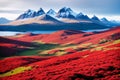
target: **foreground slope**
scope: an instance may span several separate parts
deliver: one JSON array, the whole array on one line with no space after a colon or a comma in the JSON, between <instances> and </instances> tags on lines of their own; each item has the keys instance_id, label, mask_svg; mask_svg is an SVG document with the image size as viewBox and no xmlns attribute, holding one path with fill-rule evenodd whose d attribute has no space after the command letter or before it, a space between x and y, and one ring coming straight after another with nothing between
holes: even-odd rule
<instances>
[{"instance_id":1,"label":"foreground slope","mask_svg":"<svg viewBox=\"0 0 120 80\"><path fill-rule=\"evenodd\" d=\"M44 56L18 56L10 57L0 60L0 80L119 80L120 76L120 35L119 37L120 32L120 28L118 27L119 28L114 28L110 30L105 31L98 33L87 33L79 31L68 30L64 30L60 31L50 34L42 35L44 34L36 35L31 35L29 34L16 36L11 39L13 39L19 41L32 43L30 42L38 43L36 44L43 42L42 47L40 47L41 50L43 46L44 48L46 44L49 44L53 42L53 44L57 43L56 47L50 48L47 50L45 49L41 52L38 51L38 54L43 54L44 52L47 54L52 54L52 55L48 57ZM60 46L58 46L59 43ZM59 55L62 54L62 56Z\"/></svg>"},{"instance_id":2,"label":"foreground slope","mask_svg":"<svg viewBox=\"0 0 120 80\"><path fill-rule=\"evenodd\" d=\"M113 42L107 43L104 48L104 50L95 48L88 50L80 52L75 52L77 53L69 54L64 56L54 57L46 60L42 60L41 62L41 58L35 57L29 58L29 57L24 58L20 57L19 58L15 57L11 58L7 58L3 60L0 61L0 69L1 75L0 73L1 80L14 80L12 79L21 80L31 80L29 79L36 80L99 80L97 79L106 80L119 80L120 74L119 76L120 71L120 67L119 63L120 53L119 54L120 48L120 43L119 41L115 41ZM5 67L5 65L7 65L10 67ZM25 63L27 62L25 61L31 61L29 62ZM14 61L10 61L14 59ZM16 61L17 59L17 62L13 62ZM101 45L100 47L102 47ZM18 63L19 62L21 63ZM20 71L17 71L18 70Z\"/></svg>"}]
</instances>

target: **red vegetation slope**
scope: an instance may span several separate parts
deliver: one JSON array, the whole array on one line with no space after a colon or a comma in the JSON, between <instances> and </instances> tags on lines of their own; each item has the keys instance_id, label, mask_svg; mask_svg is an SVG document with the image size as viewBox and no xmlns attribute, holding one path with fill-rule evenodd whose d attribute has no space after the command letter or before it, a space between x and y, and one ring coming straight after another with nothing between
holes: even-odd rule
<instances>
[{"instance_id":1,"label":"red vegetation slope","mask_svg":"<svg viewBox=\"0 0 120 80\"><path fill-rule=\"evenodd\" d=\"M74 44L84 43L82 42L86 43L87 42L96 43L100 41L98 40L105 39L110 39L108 40L113 39L111 40L120 38L120 27L115 27L117 28L114 28L111 30L104 31L99 33L85 32L70 30L63 30L56 32L55 32L51 34L46 34L32 35L33 36L29 35L25 35L25 37L23 36L16 38L18 40L31 42L32 41L40 41L46 43L54 43L65 44L69 43Z\"/></svg>"},{"instance_id":2,"label":"red vegetation slope","mask_svg":"<svg viewBox=\"0 0 120 80\"><path fill-rule=\"evenodd\" d=\"M34 62L41 61L46 59L50 59L48 58L41 58L38 56L22 56L20 57L15 57L7 58L5 59L0 61L0 73L6 72L12 69L17 68L17 67L26 65L30 64ZM2 66L7 66L5 67Z\"/></svg>"},{"instance_id":3,"label":"red vegetation slope","mask_svg":"<svg viewBox=\"0 0 120 80\"><path fill-rule=\"evenodd\" d=\"M3 38L5 37L0 37L0 55L1 57L13 55L18 51L23 50L27 47L33 47L36 45L34 45L29 42L22 41L13 39Z\"/></svg>"},{"instance_id":4,"label":"red vegetation slope","mask_svg":"<svg viewBox=\"0 0 120 80\"><path fill-rule=\"evenodd\" d=\"M23 60L21 61L22 57L18 58L14 58L14 61L10 62L12 63L6 63L12 60L13 58L9 58L0 62L0 64L5 64L0 66L2 66L0 72L2 72L2 73L6 71L11 70L10 64L11 66L12 64L12 68L18 67L19 61L21 62L20 64L21 67L21 65L32 66L32 70L26 71L21 73L6 77L2 77L1 80L14 80L12 79L19 80L31 80L29 79L36 80L99 80L97 79L106 80L119 80L120 76L119 73L120 75L120 47L119 49L103 51L92 51L92 52L89 50L81 52L77 52L73 54L70 54L62 56L56 57L49 59L41 61L40 62L39 58L33 58L33 60L37 60L37 62L30 62L30 64L24 64L27 62ZM5 67L5 65L7 65L10 67ZM17 62L13 62L16 61L18 61L18 64ZM117 45L113 47L115 47L118 45L116 44ZM28 60L29 62L29 57Z\"/></svg>"},{"instance_id":5,"label":"red vegetation slope","mask_svg":"<svg viewBox=\"0 0 120 80\"><path fill-rule=\"evenodd\" d=\"M93 43L96 45L100 45L95 47L80 51L75 50L72 48L64 49L68 52L72 52L74 54L69 54L61 56L48 58L42 58L37 56L33 56L27 57L28 56L22 57L13 57L0 60L0 80L119 80L120 78L120 33L120 27L110 30L99 33L88 33L80 32L74 33L74 31L60 31L52 34L40 35L35 35L29 36L29 35L24 38L23 36L16 38L14 38L15 40L27 42L36 41L42 41L48 43L52 43L69 44L67 43L77 44L81 45L81 43ZM8 72L17 68L21 67L22 66L30 66L33 68L29 70L22 71L13 75L9 74L5 74ZM52 53L58 51L60 51L56 49L54 49L54 50L49 53ZM12 72L10 73L14 73L16 72Z\"/></svg>"}]
</instances>

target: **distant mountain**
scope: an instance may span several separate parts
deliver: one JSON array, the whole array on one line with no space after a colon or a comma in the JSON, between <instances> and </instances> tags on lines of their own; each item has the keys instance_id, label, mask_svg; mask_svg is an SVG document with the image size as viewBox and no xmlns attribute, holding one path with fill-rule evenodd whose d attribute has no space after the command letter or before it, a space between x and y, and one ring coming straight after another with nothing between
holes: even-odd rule
<instances>
[{"instance_id":1,"label":"distant mountain","mask_svg":"<svg viewBox=\"0 0 120 80\"><path fill-rule=\"evenodd\" d=\"M98 17L94 15L91 19L94 21L100 21Z\"/></svg>"},{"instance_id":2,"label":"distant mountain","mask_svg":"<svg viewBox=\"0 0 120 80\"><path fill-rule=\"evenodd\" d=\"M118 25L120 25L120 21L111 20L110 22L113 24L120 26Z\"/></svg>"},{"instance_id":3,"label":"distant mountain","mask_svg":"<svg viewBox=\"0 0 120 80\"><path fill-rule=\"evenodd\" d=\"M49 15L45 14L44 14L40 16L27 19L24 19L16 20L6 25L19 25L30 24L34 23L41 24L57 24L62 23L62 22L56 19Z\"/></svg>"},{"instance_id":4,"label":"distant mountain","mask_svg":"<svg viewBox=\"0 0 120 80\"><path fill-rule=\"evenodd\" d=\"M42 20L45 22L46 21L47 22L51 22L51 25L53 23L54 24L61 23L61 22L49 15L45 14L39 17L39 21Z\"/></svg>"},{"instance_id":5,"label":"distant mountain","mask_svg":"<svg viewBox=\"0 0 120 80\"><path fill-rule=\"evenodd\" d=\"M11 22L11 21L5 18L1 17L0 20L0 24L5 24Z\"/></svg>"},{"instance_id":6,"label":"distant mountain","mask_svg":"<svg viewBox=\"0 0 120 80\"><path fill-rule=\"evenodd\" d=\"M84 15L84 14L80 12L81 13L77 14L76 18L82 20L90 20L90 18L86 15Z\"/></svg>"},{"instance_id":7,"label":"distant mountain","mask_svg":"<svg viewBox=\"0 0 120 80\"><path fill-rule=\"evenodd\" d=\"M17 18L17 20L22 19L28 18L32 18L38 16L45 14L44 10L41 8L37 11L37 12L33 10L30 10L30 9L26 11Z\"/></svg>"},{"instance_id":8,"label":"distant mountain","mask_svg":"<svg viewBox=\"0 0 120 80\"><path fill-rule=\"evenodd\" d=\"M120 25L120 24L113 21L108 21L106 18L100 19L96 16L95 15L91 18L90 18L86 15L80 12L79 14L76 14L72 9L67 7L64 7L62 8L57 12L52 9L51 8L48 12L44 13L46 12L41 8L37 11L36 11L29 9L22 14L15 20L8 25L18 25L31 24L35 23L42 24L51 24L52 21L52 24L63 23L75 23L79 24L80 22L80 24L93 23L104 26L114 26L118 25L116 26ZM44 17L44 19L40 19L42 18Z\"/></svg>"},{"instance_id":9,"label":"distant mountain","mask_svg":"<svg viewBox=\"0 0 120 80\"><path fill-rule=\"evenodd\" d=\"M60 9L57 14L57 17L62 18L75 18L76 14L77 13L73 12L74 11L70 8L65 7L61 9Z\"/></svg>"},{"instance_id":10,"label":"distant mountain","mask_svg":"<svg viewBox=\"0 0 120 80\"><path fill-rule=\"evenodd\" d=\"M51 9L45 14L52 16L56 16L56 12L52 9Z\"/></svg>"},{"instance_id":11,"label":"distant mountain","mask_svg":"<svg viewBox=\"0 0 120 80\"><path fill-rule=\"evenodd\" d=\"M101 19L101 22L108 26L112 25L111 24L110 20L109 22L105 17Z\"/></svg>"},{"instance_id":12,"label":"distant mountain","mask_svg":"<svg viewBox=\"0 0 120 80\"><path fill-rule=\"evenodd\" d=\"M32 18L32 17L36 16L36 12L32 10L29 9L26 11L17 18L17 20L22 19L28 18Z\"/></svg>"},{"instance_id":13,"label":"distant mountain","mask_svg":"<svg viewBox=\"0 0 120 80\"><path fill-rule=\"evenodd\" d=\"M101 19L101 22L105 24L107 26L119 26L120 24L120 22L115 21L111 21L107 20L105 17Z\"/></svg>"},{"instance_id":14,"label":"distant mountain","mask_svg":"<svg viewBox=\"0 0 120 80\"><path fill-rule=\"evenodd\" d=\"M100 20L97 16L94 15L91 19L92 22L97 24L107 26L106 24L101 21Z\"/></svg>"},{"instance_id":15,"label":"distant mountain","mask_svg":"<svg viewBox=\"0 0 120 80\"><path fill-rule=\"evenodd\" d=\"M37 11L36 16L39 16L45 14L44 10L41 8Z\"/></svg>"},{"instance_id":16,"label":"distant mountain","mask_svg":"<svg viewBox=\"0 0 120 80\"><path fill-rule=\"evenodd\" d=\"M41 20L45 20L54 21L55 19L54 18L50 16L45 14L46 15L42 15L39 19Z\"/></svg>"},{"instance_id":17,"label":"distant mountain","mask_svg":"<svg viewBox=\"0 0 120 80\"><path fill-rule=\"evenodd\" d=\"M100 20L104 22L109 22L105 17Z\"/></svg>"}]
</instances>

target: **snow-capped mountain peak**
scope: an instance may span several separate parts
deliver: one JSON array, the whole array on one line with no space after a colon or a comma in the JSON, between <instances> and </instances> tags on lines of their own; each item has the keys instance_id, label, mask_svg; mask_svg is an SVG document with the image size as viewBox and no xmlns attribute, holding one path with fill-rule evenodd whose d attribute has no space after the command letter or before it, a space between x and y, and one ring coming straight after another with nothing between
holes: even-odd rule
<instances>
[{"instance_id":1,"label":"snow-capped mountain peak","mask_svg":"<svg viewBox=\"0 0 120 80\"><path fill-rule=\"evenodd\" d=\"M96 21L100 21L98 17L94 15L91 19Z\"/></svg>"},{"instance_id":2,"label":"snow-capped mountain peak","mask_svg":"<svg viewBox=\"0 0 120 80\"><path fill-rule=\"evenodd\" d=\"M65 12L67 9L67 7L64 7L62 8L57 12Z\"/></svg>"},{"instance_id":3,"label":"snow-capped mountain peak","mask_svg":"<svg viewBox=\"0 0 120 80\"><path fill-rule=\"evenodd\" d=\"M57 14L57 17L62 18L75 18L76 14L77 13L73 12L74 11L70 8L64 7L60 9Z\"/></svg>"},{"instance_id":4,"label":"snow-capped mountain peak","mask_svg":"<svg viewBox=\"0 0 120 80\"><path fill-rule=\"evenodd\" d=\"M39 16L45 14L44 10L41 8L37 11L36 16Z\"/></svg>"},{"instance_id":5,"label":"snow-capped mountain peak","mask_svg":"<svg viewBox=\"0 0 120 80\"><path fill-rule=\"evenodd\" d=\"M26 11L25 10L25 14L26 14L30 15L28 14L33 13L36 11L29 9Z\"/></svg>"},{"instance_id":6,"label":"snow-capped mountain peak","mask_svg":"<svg viewBox=\"0 0 120 80\"><path fill-rule=\"evenodd\" d=\"M61 8L58 12L59 13L68 13L66 12L72 13L74 11L70 8L65 7Z\"/></svg>"},{"instance_id":7,"label":"snow-capped mountain peak","mask_svg":"<svg viewBox=\"0 0 120 80\"><path fill-rule=\"evenodd\" d=\"M104 16L101 20L101 21L105 21L108 22L108 21Z\"/></svg>"},{"instance_id":8,"label":"snow-capped mountain peak","mask_svg":"<svg viewBox=\"0 0 120 80\"><path fill-rule=\"evenodd\" d=\"M81 12L77 15L81 16L85 15Z\"/></svg>"},{"instance_id":9,"label":"snow-capped mountain peak","mask_svg":"<svg viewBox=\"0 0 120 80\"><path fill-rule=\"evenodd\" d=\"M20 19L32 18L38 16L45 14L44 10L41 8L37 11L37 12L33 10L29 9L22 14L17 18L17 20Z\"/></svg>"},{"instance_id":10,"label":"snow-capped mountain peak","mask_svg":"<svg viewBox=\"0 0 120 80\"><path fill-rule=\"evenodd\" d=\"M47 13L47 15L51 15L52 16L56 15L56 12L52 9L50 9Z\"/></svg>"},{"instance_id":11,"label":"snow-capped mountain peak","mask_svg":"<svg viewBox=\"0 0 120 80\"><path fill-rule=\"evenodd\" d=\"M33 17L34 13L37 13L33 10L29 9L26 11L17 18L17 20L20 19L30 18L34 17L34 15Z\"/></svg>"},{"instance_id":12,"label":"snow-capped mountain peak","mask_svg":"<svg viewBox=\"0 0 120 80\"><path fill-rule=\"evenodd\" d=\"M90 18L86 15L84 15L84 14L80 12L76 17L77 19L84 20L90 20Z\"/></svg>"},{"instance_id":13,"label":"snow-capped mountain peak","mask_svg":"<svg viewBox=\"0 0 120 80\"><path fill-rule=\"evenodd\" d=\"M35 13L37 12L33 10L31 10L30 9L25 12L25 13L27 17L25 18L31 18L35 16L34 12Z\"/></svg>"}]
</instances>

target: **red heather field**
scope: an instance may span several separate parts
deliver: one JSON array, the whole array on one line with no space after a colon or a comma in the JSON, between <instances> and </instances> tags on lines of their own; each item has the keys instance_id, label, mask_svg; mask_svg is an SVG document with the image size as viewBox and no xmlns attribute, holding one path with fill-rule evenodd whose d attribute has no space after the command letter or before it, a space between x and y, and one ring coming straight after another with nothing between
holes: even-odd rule
<instances>
[{"instance_id":1,"label":"red heather field","mask_svg":"<svg viewBox=\"0 0 120 80\"><path fill-rule=\"evenodd\" d=\"M0 37L0 47L5 47L5 51L3 48L1 55L2 53L5 57L3 57L0 61L0 80L120 80L120 27L118 27L107 31L105 31L98 33L88 33L78 31L68 30L64 30L60 31L50 34L45 34L33 35L32 34L20 35L6 38ZM36 48L37 45L37 48L39 44L36 45L32 42L42 43L43 46L47 44L58 44L63 46L58 46L53 48L47 49L43 49L42 53L44 52L50 54L54 54L50 56L28 55L30 56L18 56L14 55L13 56L14 52L19 52L19 50L23 51L27 49L25 48L31 47ZM10 51L11 55L8 55ZM4 54L4 52L7 56L7 58ZM58 54L63 54L64 52L64 55L60 55ZM42 48L43 47L39 48L42 49ZM37 53L40 54L40 52Z\"/></svg>"}]
</instances>

